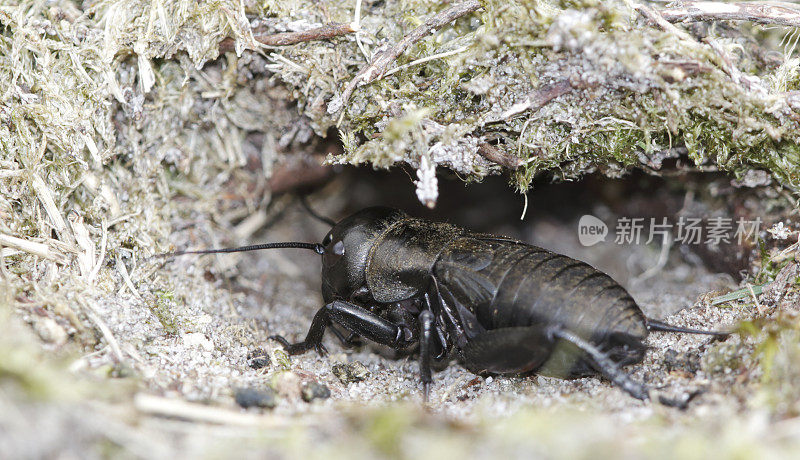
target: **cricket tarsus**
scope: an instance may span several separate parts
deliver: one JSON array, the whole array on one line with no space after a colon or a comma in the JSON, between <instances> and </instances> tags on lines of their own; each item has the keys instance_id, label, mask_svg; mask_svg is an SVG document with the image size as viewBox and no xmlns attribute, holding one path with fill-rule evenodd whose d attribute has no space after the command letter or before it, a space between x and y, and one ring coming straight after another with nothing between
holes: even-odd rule
<instances>
[{"instance_id":1,"label":"cricket tarsus","mask_svg":"<svg viewBox=\"0 0 800 460\"><path fill-rule=\"evenodd\" d=\"M307 195L301 195L299 198L300 203L304 208L311 216L324 223L332 227L336 225L336 222L332 219L324 216L315 211L309 204L307 199Z\"/></svg>"}]
</instances>

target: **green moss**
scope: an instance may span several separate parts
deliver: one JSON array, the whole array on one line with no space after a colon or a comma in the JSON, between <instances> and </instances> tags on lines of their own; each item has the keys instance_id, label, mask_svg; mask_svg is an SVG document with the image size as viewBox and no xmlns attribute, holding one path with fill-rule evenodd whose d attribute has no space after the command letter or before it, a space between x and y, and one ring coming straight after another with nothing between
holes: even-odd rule
<instances>
[{"instance_id":1,"label":"green moss","mask_svg":"<svg viewBox=\"0 0 800 460\"><path fill-rule=\"evenodd\" d=\"M179 320L173 312L175 304L174 294L170 291L155 290L154 292L157 298L156 302L150 309L161 325L165 333L173 335L177 334L181 332L181 326Z\"/></svg>"},{"instance_id":2,"label":"green moss","mask_svg":"<svg viewBox=\"0 0 800 460\"><path fill-rule=\"evenodd\" d=\"M533 177L547 169L568 180L598 168L613 175L640 164L639 153L685 144L695 164L713 164L737 176L751 168L766 168L782 183L798 185L798 124L786 110L775 110L775 104L785 104L779 97L766 97L734 80L720 68L720 58L705 45L679 41L673 36L635 21L636 15L620 2L487 2L483 12L456 22L452 29L423 40L400 58L398 64L467 45L466 52L413 67L355 91L340 125L349 140L344 160L354 163L368 162L384 168L410 156L397 153L397 138L391 131L407 119L409 112L393 114L389 107L425 107L427 118L442 125L459 124L462 135L502 139L506 147L528 161L525 171L513 174L514 185L524 191ZM497 119L497 109L508 108L553 81L587 75L601 83L584 91L572 91L535 112L513 119ZM416 142L398 146L417 155L443 139L437 135L429 135ZM679 61L699 63L701 70L690 74L670 63ZM291 51L299 58L309 50L299 47ZM492 171L480 168L472 173L479 177ZM415 16L434 12L414 9ZM795 81L787 74L780 81Z\"/></svg>"},{"instance_id":3,"label":"green moss","mask_svg":"<svg viewBox=\"0 0 800 460\"><path fill-rule=\"evenodd\" d=\"M278 369L285 371L289 371L291 368L291 362L288 354L284 350L277 348L272 348L270 351L270 357L272 362L276 365Z\"/></svg>"},{"instance_id":4,"label":"green moss","mask_svg":"<svg viewBox=\"0 0 800 460\"><path fill-rule=\"evenodd\" d=\"M800 375L795 364L800 357L800 347L798 340L800 336L800 319L795 312L781 311L767 320L758 320L745 324L743 328L756 342L751 356L756 366L759 385L756 404L764 405L777 417L792 417L800 415L800 393L798 385L800 381ZM792 295L790 290L787 294Z\"/></svg>"}]
</instances>

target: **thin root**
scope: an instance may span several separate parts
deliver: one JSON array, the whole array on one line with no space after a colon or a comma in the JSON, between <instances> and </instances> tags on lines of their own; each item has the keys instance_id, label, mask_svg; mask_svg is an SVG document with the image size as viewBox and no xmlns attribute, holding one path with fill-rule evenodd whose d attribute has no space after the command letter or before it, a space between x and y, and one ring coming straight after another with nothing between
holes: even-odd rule
<instances>
[{"instance_id":1,"label":"thin root","mask_svg":"<svg viewBox=\"0 0 800 460\"><path fill-rule=\"evenodd\" d=\"M331 23L320 27L298 32L289 32L269 34L255 34L254 37L257 41L267 46L287 46L312 41L325 40L356 32L351 23ZM220 42L219 49L221 53L234 50L234 40L231 38L227 38Z\"/></svg>"}]
</instances>

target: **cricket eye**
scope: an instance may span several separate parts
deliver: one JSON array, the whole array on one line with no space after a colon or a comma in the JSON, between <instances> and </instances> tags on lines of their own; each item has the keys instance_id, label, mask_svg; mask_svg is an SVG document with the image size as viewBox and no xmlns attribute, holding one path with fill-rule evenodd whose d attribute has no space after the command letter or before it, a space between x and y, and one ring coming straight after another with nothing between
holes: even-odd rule
<instances>
[{"instance_id":1,"label":"cricket eye","mask_svg":"<svg viewBox=\"0 0 800 460\"><path fill-rule=\"evenodd\" d=\"M344 255L345 251L345 247L343 241L337 241L339 242L335 243L332 249L332 253L335 255L340 256Z\"/></svg>"}]
</instances>

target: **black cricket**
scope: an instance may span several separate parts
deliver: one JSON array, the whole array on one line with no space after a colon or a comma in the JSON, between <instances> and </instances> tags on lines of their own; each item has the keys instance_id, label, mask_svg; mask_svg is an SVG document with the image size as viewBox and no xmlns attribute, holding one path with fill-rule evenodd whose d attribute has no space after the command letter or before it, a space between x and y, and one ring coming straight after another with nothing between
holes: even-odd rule
<instances>
[{"instance_id":1,"label":"black cricket","mask_svg":"<svg viewBox=\"0 0 800 460\"><path fill-rule=\"evenodd\" d=\"M468 370L477 374L537 374L565 378L600 374L637 399L650 400L650 389L632 379L621 367L642 361L645 353L644 340L650 330L721 335L728 333L681 328L647 318L626 290L606 274L581 261L506 237L472 232L459 226L415 218L393 208L373 207L359 211L335 224L320 244L291 242L262 244L237 248L176 252L164 256L288 248L312 249L322 256L322 293L325 304L315 315L305 339L294 344L280 336L270 337L280 342L291 356L313 349L323 355L326 351L321 339L333 322L351 333L346 339L336 328L329 328L346 345L358 337L404 351L418 343L420 377L426 400L432 380L431 362L456 354ZM687 401L658 396L661 404L683 407Z\"/></svg>"}]
</instances>

